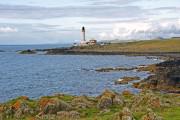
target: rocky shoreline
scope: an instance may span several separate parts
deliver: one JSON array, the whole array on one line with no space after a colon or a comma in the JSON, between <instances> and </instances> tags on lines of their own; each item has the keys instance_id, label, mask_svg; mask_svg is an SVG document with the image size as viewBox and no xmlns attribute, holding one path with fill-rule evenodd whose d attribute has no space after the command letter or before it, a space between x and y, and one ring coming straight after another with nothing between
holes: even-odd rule
<instances>
[{"instance_id":1,"label":"rocky shoreline","mask_svg":"<svg viewBox=\"0 0 180 120\"><path fill-rule=\"evenodd\" d=\"M45 55L121 55L138 56L167 56L165 57L170 56L175 56L179 54L180 54L180 52L143 52L145 51L139 52L129 52L123 51L125 52L121 51L111 51L95 50L84 50L79 48L73 47L68 47L64 48L60 48L46 49L40 49L30 50L26 50L18 51L19 54L23 53L24 54L32 54L32 51L34 55L35 54L39 52L44 52Z\"/></svg>"},{"instance_id":2,"label":"rocky shoreline","mask_svg":"<svg viewBox=\"0 0 180 120\"><path fill-rule=\"evenodd\" d=\"M100 95L96 97L80 96L76 96L61 94L57 94L50 96L45 96L40 98L36 100L33 100L25 96L22 96L4 103L0 104L0 120L170 120L176 120L180 118L180 99L179 90L180 86L179 82L180 64L180 60L177 56L167 61L158 64L146 66L142 66L137 70L142 71L148 71L154 74L138 83L134 83L134 87L141 89L141 92L137 94L134 94L127 90L126 90L121 93L117 93L110 90L106 90ZM139 78L135 78L126 77L125 83ZM166 92L160 92L164 90Z\"/></svg>"},{"instance_id":3,"label":"rocky shoreline","mask_svg":"<svg viewBox=\"0 0 180 120\"><path fill-rule=\"evenodd\" d=\"M147 67L145 67L140 70L146 70L150 71L155 74L153 75L152 75L145 79L140 82L136 83L134 83L134 87L142 89L149 89L162 91L174 93L180 93L180 58L174 58L174 60L171 60L160 63L155 65L151 65Z\"/></svg>"},{"instance_id":4,"label":"rocky shoreline","mask_svg":"<svg viewBox=\"0 0 180 120\"><path fill-rule=\"evenodd\" d=\"M178 94L165 94L149 91L142 91L136 95L128 91L127 90L121 93L117 93L110 90L105 90L102 94L96 97L78 96L73 96L62 94L57 94L52 96L48 96L42 97L37 100L32 100L25 96L22 96L16 99L12 100L0 105L0 119L3 120L111 120L160 120L164 119L167 120L171 119L171 115L173 114L174 120L179 119L180 105L179 103L180 97Z\"/></svg>"},{"instance_id":5,"label":"rocky shoreline","mask_svg":"<svg viewBox=\"0 0 180 120\"><path fill-rule=\"evenodd\" d=\"M37 100L31 100L27 97L20 97L14 100L9 101L3 104L0 104L0 119L6 120L13 119L19 119L42 120L106 120L171 120L175 120L180 119L180 79L180 52L164 52L160 53L156 52L151 53L151 52L145 53L147 52L112 52L90 51L78 51L67 48L61 49L54 49L38 50L44 52L49 55L70 55L68 54L75 55L135 55L152 56L156 56L164 59L165 61L161 63L147 66L143 66L135 68L124 68L120 67L116 68L99 68L95 70L98 72L108 72L115 71L128 70L147 71L154 74L139 82L134 83L133 87L141 89L141 92L137 94L134 94L127 90L121 93L116 93L110 90L106 90L100 95L96 97L78 96L73 96L69 95L59 94L52 96L43 97ZM122 83L127 83L130 81L135 80L134 78L129 78Z\"/></svg>"}]
</instances>

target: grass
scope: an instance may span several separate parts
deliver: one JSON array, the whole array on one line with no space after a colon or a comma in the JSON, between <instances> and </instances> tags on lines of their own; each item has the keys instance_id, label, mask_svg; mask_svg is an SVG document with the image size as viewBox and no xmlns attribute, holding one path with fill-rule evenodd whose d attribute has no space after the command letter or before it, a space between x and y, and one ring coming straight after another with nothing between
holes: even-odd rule
<instances>
[{"instance_id":1,"label":"grass","mask_svg":"<svg viewBox=\"0 0 180 120\"><path fill-rule=\"evenodd\" d=\"M180 107L173 107L169 108L166 108L162 110L163 109L157 110L158 115L162 116L164 119L165 120L180 120Z\"/></svg>"},{"instance_id":2,"label":"grass","mask_svg":"<svg viewBox=\"0 0 180 120\"><path fill-rule=\"evenodd\" d=\"M174 39L158 40L153 40L139 41L123 43L114 43L102 46L98 45L92 46L79 47L75 48L75 49L83 51L89 51L106 52L180 52L180 38L178 39Z\"/></svg>"},{"instance_id":3,"label":"grass","mask_svg":"<svg viewBox=\"0 0 180 120\"><path fill-rule=\"evenodd\" d=\"M74 108L74 110L79 112L80 114L80 120L112 120L116 112L117 113L118 113L122 111L124 104L123 106L119 105L113 105L110 107L109 107L107 111L103 111L97 108L96 105L93 105L89 108ZM178 106L179 100L179 95L171 94L162 94L158 92L154 94L164 100L166 100L167 99L176 104L173 104L167 107L155 108L153 108L153 110L157 115L162 117L165 120L179 120L180 118L180 106ZM53 96L46 96L42 98L57 98L65 101L69 103L75 98L75 96L67 95L57 95ZM123 99L125 100L127 104L125 105L130 106L132 102L132 101L136 95L125 94L124 96L123 94ZM26 99L26 104L30 107L34 109L36 109L38 106L38 100L32 100L28 99L27 101ZM134 117L136 120L140 120L146 113L148 111L141 111L137 112L134 112L132 113ZM11 100L4 104L9 105L11 105L10 106L16 102L17 101L22 99L20 96L19 98ZM21 120L28 120L38 114L38 112L32 115L26 115L26 116L21 118ZM7 118L7 120L15 120L12 118ZM141 103L141 106L143 106L144 104L145 103ZM144 108L147 109L145 104ZM96 102L97 105L97 101L93 101Z\"/></svg>"},{"instance_id":4,"label":"grass","mask_svg":"<svg viewBox=\"0 0 180 120\"><path fill-rule=\"evenodd\" d=\"M100 110L94 107L95 108L81 109L79 112L83 115L85 115L80 119L83 120L97 120L95 119L100 120L111 120L114 115L114 113L120 112L121 109L122 111L122 106L116 106L118 105L114 106L116 105L112 106L108 109L110 110L106 112L102 112L101 114Z\"/></svg>"}]
</instances>

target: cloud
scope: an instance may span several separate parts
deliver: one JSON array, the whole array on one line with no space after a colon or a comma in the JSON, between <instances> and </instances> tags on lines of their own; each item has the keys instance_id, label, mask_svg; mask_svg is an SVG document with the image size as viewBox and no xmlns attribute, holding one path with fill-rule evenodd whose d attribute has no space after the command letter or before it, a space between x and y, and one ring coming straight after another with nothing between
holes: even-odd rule
<instances>
[{"instance_id":1,"label":"cloud","mask_svg":"<svg viewBox=\"0 0 180 120\"><path fill-rule=\"evenodd\" d=\"M0 33L7 33L18 32L18 29L17 28L5 27L0 27Z\"/></svg>"},{"instance_id":2,"label":"cloud","mask_svg":"<svg viewBox=\"0 0 180 120\"><path fill-rule=\"evenodd\" d=\"M115 5L119 4L117 5L122 5L135 2L139 0L110 0L112 1L108 0L93 0L90 2L93 2L93 5Z\"/></svg>"},{"instance_id":3,"label":"cloud","mask_svg":"<svg viewBox=\"0 0 180 120\"><path fill-rule=\"evenodd\" d=\"M82 17L101 18L135 18L133 17L143 16L147 11L138 7L134 6L126 6L122 7L118 6L111 7L113 6L78 6L54 7L47 7L29 6L11 5L0 5L0 18L19 19L46 19L53 18L72 17Z\"/></svg>"},{"instance_id":4,"label":"cloud","mask_svg":"<svg viewBox=\"0 0 180 120\"><path fill-rule=\"evenodd\" d=\"M163 38L167 38L171 37L180 36L180 19L168 19L170 20L166 20L150 21L139 21L123 22L115 24L111 33L103 32L99 34L100 38L103 39L119 39L123 40L132 39L152 39L161 37Z\"/></svg>"}]
</instances>

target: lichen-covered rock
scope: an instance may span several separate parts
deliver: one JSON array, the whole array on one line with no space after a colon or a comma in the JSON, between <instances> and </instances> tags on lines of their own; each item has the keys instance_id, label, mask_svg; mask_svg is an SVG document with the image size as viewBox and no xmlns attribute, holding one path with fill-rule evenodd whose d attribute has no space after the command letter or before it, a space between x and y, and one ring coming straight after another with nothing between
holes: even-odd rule
<instances>
[{"instance_id":1,"label":"lichen-covered rock","mask_svg":"<svg viewBox=\"0 0 180 120\"><path fill-rule=\"evenodd\" d=\"M40 111L44 114L56 114L57 112L63 110L61 111L66 111L71 109L72 108L71 105L63 101L56 98L43 98L39 101Z\"/></svg>"},{"instance_id":2,"label":"lichen-covered rock","mask_svg":"<svg viewBox=\"0 0 180 120\"><path fill-rule=\"evenodd\" d=\"M60 111L62 112L57 112L57 119L60 120L76 120L80 119L80 114L78 112L74 111L66 112L68 111Z\"/></svg>"},{"instance_id":3,"label":"lichen-covered rock","mask_svg":"<svg viewBox=\"0 0 180 120\"><path fill-rule=\"evenodd\" d=\"M113 120L135 120L133 116L131 111L128 109L130 108L124 107L122 111L118 113L117 113L114 115Z\"/></svg>"},{"instance_id":4,"label":"lichen-covered rock","mask_svg":"<svg viewBox=\"0 0 180 120\"><path fill-rule=\"evenodd\" d=\"M4 106L0 104L0 113L4 111Z\"/></svg>"},{"instance_id":5,"label":"lichen-covered rock","mask_svg":"<svg viewBox=\"0 0 180 120\"><path fill-rule=\"evenodd\" d=\"M97 97L98 101L97 108L102 109L106 109L111 106L114 105L123 105L124 102L122 97L118 94L114 92L109 90L105 90L101 95Z\"/></svg>"},{"instance_id":6,"label":"lichen-covered rock","mask_svg":"<svg viewBox=\"0 0 180 120\"><path fill-rule=\"evenodd\" d=\"M14 117L19 118L20 118L26 115L27 114L32 114L33 112L33 111L27 104L25 100L20 100L16 101L13 105L12 108L14 111Z\"/></svg>"},{"instance_id":7,"label":"lichen-covered rock","mask_svg":"<svg viewBox=\"0 0 180 120\"><path fill-rule=\"evenodd\" d=\"M132 103L131 108L132 111L138 111L136 112L141 111L146 111L148 107L149 108L160 108L161 106L161 102L162 102L160 97L156 95L150 91L145 91L139 94L140 95L135 96Z\"/></svg>"},{"instance_id":8,"label":"lichen-covered rock","mask_svg":"<svg viewBox=\"0 0 180 120\"><path fill-rule=\"evenodd\" d=\"M103 96L103 98L102 96L98 102L97 107L100 109L105 109L113 105L113 102L111 98L109 97Z\"/></svg>"},{"instance_id":9,"label":"lichen-covered rock","mask_svg":"<svg viewBox=\"0 0 180 120\"><path fill-rule=\"evenodd\" d=\"M101 95L96 98L102 98L100 97L105 96L113 99L116 95L116 93L110 90L106 89Z\"/></svg>"},{"instance_id":10,"label":"lichen-covered rock","mask_svg":"<svg viewBox=\"0 0 180 120\"><path fill-rule=\"evenodd\" d=\"M135 77L124 77L120 79L119 78L116 82L115 80L115 84L127 84L132 81L141 79L137 76L133 76Z\"/></svg>"},{"instance_id":11,"label":"lichen-covered rock","mask_svg":"<svg viewBox=\"0 0 180 120\"><path fill-rule=\"evenodd\" d=\"M71 103L72 105L73 106L77 108L84 108L82 109L86 108L89 108L93 106L93 102L89 100L86 96L79 96L81 97L77 97L73 99Z\"/></svg>"},{"instance_id":12,"label":"lichen-covered rock","mask_svg":"<svg viewBox=\"0 0 180 120\"><path fill-rule=\"evenodd\" d=\"M122 93L123 96L132 96L134 94L132 92L128 90L124 90Z\"/></svg>"},{"instance_id":13,"label":"lichen-covered rock","mask_svg":"<svg viewBox=\"0 0 180 120\"><path fill-rule=\"evenodd\" d=\"M148 113L141 118L141 120L162 120L162 118L158 116L150 109L148 109Z\"/></svg>"}]
</instances>

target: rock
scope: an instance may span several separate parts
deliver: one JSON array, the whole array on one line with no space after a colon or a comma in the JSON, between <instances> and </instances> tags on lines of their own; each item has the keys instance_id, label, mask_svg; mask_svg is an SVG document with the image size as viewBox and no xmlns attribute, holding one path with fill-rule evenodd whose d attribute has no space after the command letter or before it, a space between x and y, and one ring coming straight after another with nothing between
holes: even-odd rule
<instances>
[{"instance_id":1,"label":"rock","mask_svg":"<svg viewBox=\"0 0 180 120\"><path fill-rule=\"evenodd\" d=\"M124 107L122 111L118 113L117 113L114 115L113 120L135 120L133 116L131 111L128 109L130 108Z\"/></svg>"},{"instance_id":2,"label":"rock","mask_svg":"<svg viewBox=\"0 0 180 120\"><path fill-rule=\"evenodd\" d=\"M19 96L19 99L24 100L29 100L29 97L25 96L21 96L20 98Z\"/></svg>"},{"instance_id":3,"label":"rock","mask_svg":"<svg viewBox=\"0 0 180 120\"><path fill-rule=\"evenodd\" d=\"M134 77L124 77L120 79L119 78L116 82L115 80L115 84L127 84L131 81L135 80L139 80L140 78L136 76Z\"/></svg>"},{"instance_id":4,"label":"rock","mask_svg":"<svg viewBox=\"0 0 180 120\"><path fill-rule=\"evenodd\" d=\"M27 49L29 50L23 50L18 53L20 54L36 54L36 52L37 51L33 50Z\"/></svg>"},{"instance_id":5,"label":"rock","mask_svg":"<svg viewBox=\"0 0 180 120\"><path fill-rule=\"evenodd\" d=\"M101 98L98 102L97 107L100 109L105 109L113 105L113 102L111 98L109 97L104 96L102 97Z\"/></svg>"},{"instance_id":6,"label":"rock","mask_svg":"<svg viewBox=\"0 0 180 120\"><path fill-rule=\"evenodd\" d=\"M124 90L122 93L123 96L130 96L134 95L131 91L127 90Z\"/></svg>"},{"instance_id":7,"label":"rock","mask_svg":"<svg viewBox=\"0 0 180 120\"><path fill-rule=\"evenodd\" d=\"M130 68L120 67L111 67L107 68L98 68L94 71L101 72L107 72L120 71L128 71L133 70L138 68L134 67Z\"/></svg>"},{"instance_id":8,"label":"rock","mask_svg":"<svg viewBox=\"0 0 180 120\"><path fill-rule=\"evenodd\" d=\"M101 95L96 98L100 98L104 96L108 97L112 99L115 98L116 94L117 93L112 92L114 91L108 90L106 89Z\"/></svg>"},{"instance_id":9,"label":"rock","mask_svg":"<svg viewBox=\"0 0 180 120\"><path fill-rule=\"evenodd\" d=\"M108 90L106 90L102 93L103 94L97 97L98 101L97 107L100 109L106 109L111 106L114 105L123 105L124 101L122 97L118 94L114 93L115 92Z\"/></svg>"},{"instance_id":10,"label":"rock","mask_svg":"<svg viewBox=\"0 0 180 120\"><path fill-rule=\"evenodd\" d=\"M156 65L154 63L153 65L145 66L138 67L138 70L136 71L148 71L152 73L156 72L157 68L156 70Z\"/></svg>"},{"instance_id":11,"label":"rock","mask_svg":"<svg viewBox=\"0 0 180 120\"><path fill-rule=\"evenodd\" d=\"M47 115L38 116L34 117L36 118L32 120L64 120L62 119L57 119L57 116L54 114L45 114Z\"/></svg>"},{"instance_id":12,"label":"rock","mask_svg":"<svg viewBox=\"0 0 180 120\"><path fill-rule=\"evenodd\" d=\"M0 112L1 114L4 110L4 106L0 104Z\"/></svg>"},{"instance_id":13,"label":"rock","mask_svg":"<svg viewBox=\"0 0 180 120\"><path fill-rule=\"evenodd\" d=\"M136 88L140 88L140 83L139 82L135 82L134 84L133 82L133 87Z\"/></svg>"},{"instance_id":14,"label":"rock","mask_svg":"<svg viewBox=\"0 0 180 120\"><path fill-rule=\"evenodd\" d=\"M74 111L66 112L68 111L59 111L61 112L57 112L57 119L60 120L79 120L80 118L80 114L78 112Z\"/></svg>"},{"instance_id":15,"label":"rock","mask_svg":"<svg viewBox=\"0 0 180 120\"><path fill-rule=\"evenodd\" d=\"M116 105L124 105L124 101L122 96L118 95L116 95L114 99L113 97L113 104Z\"/></svg>"},{"instance_id":16,"label":"rock","mask_svg":"<svg viewBox=\"0 0 180 120\"><path fill-rule=\"evenodd\" d=\"M180 60L178 57L177 59L169 61L167 61L154 65L149 66L150 70L155 74L150 76L142 81L137 85L138 84L134 85L139 88L146 89L161 90L169 92L179 92L180 90Z\"/></svg>"},{"instance_id":17,"label":"rock","mask_svg":"<svg viewBox=\"0 0 180 120\"><path fill-rule=\"evenodd\" d=\"M14 112L13 108L11 107L10 107L6 108L6 110L4 112L4 113L3 117L8 118L13 118Z\"/></svg>"},{"instance_id":18,"label":"rock","mask_svg":"<svg viewBox=\"0 0 180 120\"><path fill-rule=\"evenodd\" d=\"M70 105L67 103L63 101L56 98L42 98L39 102L40 110L41 110L43 114L56 114L57 112L62 110L63 111L67 111L71 109L72 108L71 105Z\"/></svg>"},{"instance_id":19,"label":"rock","mask_svg":"<svg viewBox=\"0 0 180 120\"><path fill-rule=\"evenodd\" d=\"M32 109L27 105L25 100L20 100L16 101L13 105L12 108L14 111L14 115L16 118L20 118L26 115L27 114L31 114L32 113Z\"/></svg>"},{"instance_id":20,"label":"rock","mask_svg":"<svg viewBox=\"0 0 180 120\"><path fill-rule=\"evenodd\" d=\"M77 108L84 108L82 109L86 108L89 108L93 106L93 102L89 100L88 99L86 96L79 96L81 97L77 97L72 100L71 105L76 107Z\"/></svg>"},{"instance_id":21,"label":"rock","mask_svg":"<svg viewBox=\"0 0 180 120\"><path fill-rule=\"evenodd\" d=\"M162 120L162 118L158 116L150 109L148 109L148 113L141 118L141 120Z\"/></svg>"},{"instance_id":22,"label":"rock","mask_svg":"<svg viewBox=\"0 0 180 120\"><path fill-rule=\"evenodd\" d=\"M115 81L115 84L128 84L128 81L126 81L122 79L118 79L119 80Z\"/></svg>"},{"instance_id":23,"label":"rock","mask_svg":"<svg viewBox=\"0 0 180 120\"><path fill-rule=\"evenodd\" d=\"M131 110L136 111L146 111L148 107L149 108L160 108L161 106L161 101L160 97L159 97L150 91L146 91L142 92L138 95L134 97L131 107Z\"/></svg>"}]
</instances>

